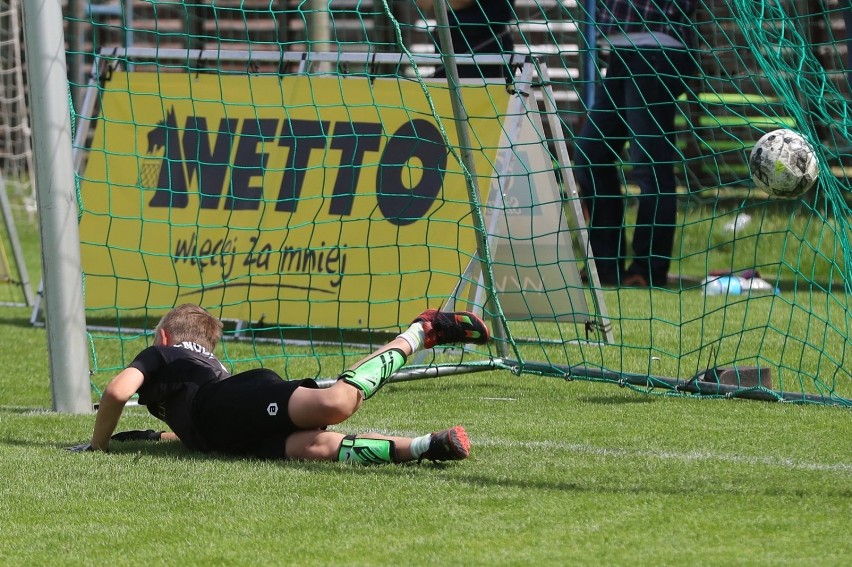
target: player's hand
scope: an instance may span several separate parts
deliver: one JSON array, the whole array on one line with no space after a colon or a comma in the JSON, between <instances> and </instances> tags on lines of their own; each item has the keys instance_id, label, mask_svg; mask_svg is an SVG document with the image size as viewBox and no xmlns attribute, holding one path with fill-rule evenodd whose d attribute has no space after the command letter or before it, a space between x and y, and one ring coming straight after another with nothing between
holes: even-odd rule
<instances>
[{"instance_id":1,"label":"player's hand","mask_svg":"<svg viewBox=\"0 0 852 567\"><path fill-rule=\"evenodd\" d=\"M74 452L89 452L96 451L90 443L86 443L74 446L65 448L66 450Z\"/></svg>"},{"instance_id":2,"label":"player's hand","mask_svg":"<svg viewBox=\"0 0 852 567\"><path fill-rule=\"evenodd\" d=\"M163 432L151 430L133 430L118 432L111 436L111 440L122 442L127 441L157 441L161 440Z\"/></svg>"}]
</instances>

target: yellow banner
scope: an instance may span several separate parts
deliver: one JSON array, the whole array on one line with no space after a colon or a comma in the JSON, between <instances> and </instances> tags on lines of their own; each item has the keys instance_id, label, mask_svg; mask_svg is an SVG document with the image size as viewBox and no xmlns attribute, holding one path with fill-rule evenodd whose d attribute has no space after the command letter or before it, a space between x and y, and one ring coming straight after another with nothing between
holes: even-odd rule
<instances>
[{"instance_id":1,"label":"yellow banner","mask_svg":"<svg viewBox=\"0 0 852 567\"><path fill-rule=\"evenodd\" d=\"M199 303L224 318L295 325L378 329L407 323L425 307L439 307L476 251L471 210L461 166L445 145L442 129L454 147L459 145L446 84L431 84L428 98L417 82L375 79L132 73L115 72L106 84L82 181L81 247L88 309L164 310L183 302ZM502 130L498 117L506 111L509 96L501 85L463 87L482 202L486 200Z\"/></svg>"}]
</instances>

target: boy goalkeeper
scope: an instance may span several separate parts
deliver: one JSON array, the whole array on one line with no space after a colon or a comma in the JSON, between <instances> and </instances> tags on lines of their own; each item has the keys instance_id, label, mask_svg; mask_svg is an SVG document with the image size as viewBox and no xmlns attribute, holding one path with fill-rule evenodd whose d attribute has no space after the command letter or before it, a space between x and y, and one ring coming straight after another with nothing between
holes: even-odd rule
<instances>
[{"instance_id":1,"label":"boy goalkeeper","mask_svg":"<svg viewBox=\"0 0 852 567\"><path fill-rule=\"evenodd\" d=\"M231 376L212 352L222 336L222 323L198 305L185 304L173 309L158 322L153 345L140 352L130 365L111 380L101 398L91 442L71 449L79 451L107 451L111 441L137 438L178 439L191 450L272 459L338 460L365 463L385 463L427 459L437 461L465 459L469 454L469 441L462 425L416 438L394 437L375 434L345 435L324 429L329 425L339 424L354 414L364 400L374 395L415 351L443 344L456 343L486 344L490 331L479 317L469 312L448 313L430 309L422 313L403 334L346 370L331 387L319 389L313 380L285 380L269 369L255 369ZM124 432L113 435L127 401L138 392L139 402L171 428L171 432Z\"/></svg>"}]
</instances>

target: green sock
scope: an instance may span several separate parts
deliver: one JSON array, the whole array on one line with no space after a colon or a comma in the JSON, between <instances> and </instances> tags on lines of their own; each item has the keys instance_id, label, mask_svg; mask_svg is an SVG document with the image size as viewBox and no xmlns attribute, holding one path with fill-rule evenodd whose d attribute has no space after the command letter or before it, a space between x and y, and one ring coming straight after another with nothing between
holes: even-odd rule
<instances>
[{"instance_id":1,"label":"green sock","mask_svg":"<svg viewBox=\"0 0 852 567\"><path fill-rule=\"evenodd\" d=\"M391 376L405 364L406 357L401 350L394 348L378 354L365 361L357 367L346 371L339 378L361 390L365 399L369 398L385 384Z\"/></svg>"}]
</instances>

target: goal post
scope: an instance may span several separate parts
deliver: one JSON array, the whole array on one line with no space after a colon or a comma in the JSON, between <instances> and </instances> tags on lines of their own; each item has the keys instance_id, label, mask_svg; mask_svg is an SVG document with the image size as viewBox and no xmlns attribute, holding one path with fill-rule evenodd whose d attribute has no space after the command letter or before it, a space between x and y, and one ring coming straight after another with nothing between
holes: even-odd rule
<instances>
[{"instance_id":1,"label":"goal post","mask_svg":"<svg viewBox=\"0 0 852 567\"><path fill-rule=\"evenodd\" d=\"M34 0L24 3L25 38L28 50L27 66L32 98L37 101L32 110L35 180L39 209L46 321L51 373L51 385L53 409L60 412L87 413L92 411L85 315L78 227L77 190L72 159L71 118L70 98L66 73L64 37L62 30L62 13L60 0Z\"/></svg>"}]
</instances>

